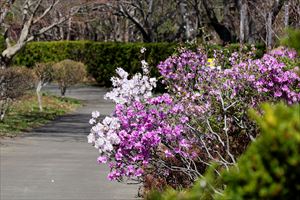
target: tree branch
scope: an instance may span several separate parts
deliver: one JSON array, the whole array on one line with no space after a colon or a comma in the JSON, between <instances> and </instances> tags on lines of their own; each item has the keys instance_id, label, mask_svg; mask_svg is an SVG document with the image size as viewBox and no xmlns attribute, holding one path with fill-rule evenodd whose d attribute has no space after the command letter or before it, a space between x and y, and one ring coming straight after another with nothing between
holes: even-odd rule
<instances>
[{"instance_id":1,"label":"tree branch","mask_svg":"<svg viewBox=\"0 0 300 200\"><path fill-rule=\"evenodd\" d=\"M36 18L33 22L33 24L35 24L45 17L60 1L61 0L52 0L52 2L48 8L43 12L43 14Z\"/></svg>"},{"instance_id":2,"label":"tree branch","mask_svg":"<svg viewBox=\"0 0 300 200\"><path fill-rule=\"evenodd\" d=\"M213 9L209 4L210 4L209 0L202 0L204 7L206 11L208 17L210 21L210 23L223 42L226 43L232 42L235 38L231 33L229 29L224 25L219 22Z\"/></svg>"},{"instance_id":3,"label":"tree branch","mask_svg":"<svg viewBox=\"0 0 300 200\"><path fill-rule=\"evenodd\" d=\"M77 13L80 8L81 7L79 7L75 9L68 15L63 17L56 22L55 22L48 26L44 27L38 31L39 32L33 34L32 36L27 39L27 42L33 41L36 36L41 35L48 31L54 27L59 25L66 21L67 20L75 14Z\"/></svg>"}]
</instances>

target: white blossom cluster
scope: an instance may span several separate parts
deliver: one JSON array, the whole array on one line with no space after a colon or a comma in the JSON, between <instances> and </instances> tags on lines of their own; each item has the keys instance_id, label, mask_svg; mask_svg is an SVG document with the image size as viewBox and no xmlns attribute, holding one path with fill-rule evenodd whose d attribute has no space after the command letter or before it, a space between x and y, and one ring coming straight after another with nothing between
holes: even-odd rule
<instances>
[{"instance_id":1,"label":"white blossom cluster","mask_svg":"<svg viewBox=\"0 0 300 200\"><path fill-rule=\"evenodd\" d=\"M143 73L145 75L149 75L149 64L144 60L141 61Z\"/></svg>"},{"instance_id":2,"label":"white blossom cluster","mask_svg":"<svg viewBox=\"0 0 300 200\"><path fill-rule=\"evenodd\" d=\"M128 73L124 70L122 68L118 68L116 71L119 77L112 77L111 79L114 89L110 92L109 92L105 95L105 99L110 99L114 101L114 102L118 104L122 104L129 103L135 100L139 100L148 98L152 96L152 91L156 86L156 82L157 82L156 78L150 78L149 75L149 71L148 64L147 62L143 60L142 63L143 74L139 73L135 74L131 79L128 79Z\"/></svg>"},{"instance_id":3,"label":"white blossom cluster","mask_svg":"<svg viewBox=\"0 0 300 200\"><path fill-rule=\"evenodd\" d=\"M129 80L129 74L125 70L121 68L117 68L116 71L118 77L112 77L111 79L113 87L112 91L107 93L104 98L113 100L117 104L121 104L130 103L135 100L140 100L148 98L152 96L152 91L156 86L157 78L149 78L149 64L144 60L141 61L143 74L139 73L133 75ZM117 145L120 143L120 139L117 133L120 128L120 122L118 118L112 117L105 117L100 123L100 113L97 111L92 112L92 118L88 121L92 126L90 133L87 137L89 143L93 145L97 149L98 149L101 155L98 159L98 163L106 163L111 154L113 153L114 149L113 145ZM145 53L146 49L142 47L141 54Z\"/></svg>"},{"instance_id":4,"label":"white blossom cluster","mask_svg":"<svg viewBox=\"0 0 300 200\"><path fill-rule=\"evenodd\" d=\"M141 54L144 54L146 52L146 48L144 47L142 47L140 51Z\"/></svg>"},{"instance_id":5,"label":"white blossom cluster","mask_svg":"<svg viewBox=\"0 0 300 200\"><path fill-rule=\"evenodd\" d=\"M118 135L117 134L118 129L120 128L120 124L118 119L114 117L105 117L101 123L99 120L100 114L98 111L94 111L93 113L92 111L92 117L89 122L93 126L90 133L87 137L88 139L88 143L93 144L94 147L99 150L100 154L109 155L112 153L113 149L113 145L116 145L120 143L120 139Z\"/></svg>"}]
</instances>

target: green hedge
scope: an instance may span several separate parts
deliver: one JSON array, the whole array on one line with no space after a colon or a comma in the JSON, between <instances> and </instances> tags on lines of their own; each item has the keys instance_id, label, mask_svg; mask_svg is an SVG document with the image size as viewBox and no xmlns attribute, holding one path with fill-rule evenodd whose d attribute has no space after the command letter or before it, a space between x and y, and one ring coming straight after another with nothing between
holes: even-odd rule
<instances>
[{"instance_id":1,"label":"green hedge","mask_svg":"<svg viewBox=\"0 0 300 200\"><path fill-rule=\"evenodd\" d=\"M282 103L277 105L264 104L263 109L263 117L259 114L252 112L252 114L259 126L261 131L261 135L256 141L251 144L247 150L239 159L237 164L238 168L232 166L229 171L223 170L221 177L214 174L214 167L209 168L204 178L199 179L192 188L188 190L178 191L170 189L162 193L158 192L151 193L147 198L149 200L201 200L215 199L224 200L232 199L236 200L251 199L300 199L300 125L299 121L300 117L300 104L289 107ZM225 191L222 185L226 185Z\"/></svg>"},{"instance_id":2,"label":"green hedge","mask_svg":"<svg viewBox=\"0 0 300 200\"><path fill-rule=\"evenodd\" d=\"M109 79L114 75L116 67L121 67L130 73L134 73L141 70L141 65L140 61L143 59L150 63L152 76L160 77L156 67L159 62L164 60L175 52L179 45L174 43L110 43L87 41L60 41L58 42L33 42L27 45L14 59L14 64L19 65L23 65L31 67L38 62L57 62L66 59L71 59L76 61L80 61L86 64L88 71L97 81L100 84L108 86L111 84ZM215 45L205 47L208 53L212 55L213 49L223 49L230 53L236 51L238 51L240 46L236 44L233 44L226 47L223 47ZM140 50L144 46L147 50L145 55L141 55ZM264 46L258 46L260 55L264 50Z\"/></svg>"},{"instance_id":3,"label":"green hedge","mask_svg":"<svg viewBox=\"0 0 300 200\"><path fill-rule=\"evenodd\" d=\"M141 70L141 65L140 61L144 59L147 60L152 67L151 72L153 76L158 76L158 72L156 66L160 61L165 59L173 53L176 47L176 44L168 43L151 43L147 44L141 43L106 43L86 41L62 41L58 42L33 42L27 45L14 59L14 64L19 65L24 65L31 68L36 62L57 62L66 59L70 59L83 62L87 65L88 72L96 79L98 83L108 86L110 85L110 78L114 75L116 67L121 67L130 73L134 73ZM145 47L147 50L144 57L140 52L141 47Z\"/></svg>"}]
</instances>

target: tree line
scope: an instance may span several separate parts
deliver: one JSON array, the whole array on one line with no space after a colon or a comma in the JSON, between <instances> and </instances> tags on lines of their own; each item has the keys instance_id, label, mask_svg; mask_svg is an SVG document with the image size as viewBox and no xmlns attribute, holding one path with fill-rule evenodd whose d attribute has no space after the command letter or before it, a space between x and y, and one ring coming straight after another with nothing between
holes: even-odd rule
<instances>
[{"instance_id":1,"label":"tree line","mask_svg":"<svg viewBox=\"0 0 300 200\"><path fill-rule=\"evenodd\" d=\"M110 41L121 42L183 42L187 41L214 42L225 44L234 42L249 43L263 43L271 48L287 27L300 28L300 0L192 0L74 0L70 1L62 0L2 0L0 4L0 31L6 42L6 48L1 54L1 66L5 66L18 51L27 43L31 41L72 40Z\"/></svg>"}]
</instances>

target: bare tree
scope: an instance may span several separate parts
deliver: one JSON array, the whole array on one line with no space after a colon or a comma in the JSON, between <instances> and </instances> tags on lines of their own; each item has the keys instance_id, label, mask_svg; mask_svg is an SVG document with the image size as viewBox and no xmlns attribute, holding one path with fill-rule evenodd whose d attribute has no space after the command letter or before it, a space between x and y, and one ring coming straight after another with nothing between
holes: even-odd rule
<instances>
[{"instance_id":1,"label":"bare tree","mask_svg":"<svg viewBox=\"0 0 300 200\"><path fill-rule=\"evenodd\" d=\"M208 18L211 26L212 26L223 42L224 43L228 43L236 40L236 35L233 31L235 30L230 30L227 26L220 22L213 8L213 4L212 4L211 0L202 0L203 6L204 7ZM226 6L225 4L224 6Z\"/></svg>"},{"instance_id":2,"label":"bare tree","mask_svg":"<svg viewBox=\"0 0 300 200\"><path fill-rule=\"evenodd\" d=\"M41 90L43 86L47 85L48 83L52 81L53 77L53 70L52 63L37 63L34 68L34 73L36 77L36 90L37 98L39 106L39 110L42 112L43 110L41 94Z\"/></svg>"},{"instance_id":3,"label":"bare tree","mask_svg":"<svg viewBox=\"0 0 300 200\"><path fill-rule=\"evenodd\" d=\"M137 29L141 34L144 42L152 42L157 41L158 29L169 19L177 19L175 17L178 13L178 2L174 1L170 1L138 0L132 0L128 1L120 0L115 0L117 1L112 1L104 4L113 11L115 15L128 19L132 24L134 24Z\"/></svg>"},{"instance_id":4,"label":"bare tree","mask_svg":"<svg viewBox=\"0 0 300 200\"><path fill-rule=\"evenodd\" d=\"M50 30L55 27L64 22L78 11L80 7L79 6L75 9L65 12L65 14L54 20L49 24L43 24L41 23L44 18L52 12L55 7L59 4L60 0L25 0L21 10L22 12L22 27L19 35L16 42L12 44L6 34L5 35L6 45L6 49L1 53L0 58L0 64L1 68L6 68L9 64L13 57L15 55L29 42L34 40L34 39ZM3 13L7 12L10 7L15 1L9 1L11 4L4 9ZM38 27L38 29L34 29L33 27ZM0 25L4 26L4 22Z\"/></svg>"},{"instance_id":5,"label":"bare tree","mask_svg":"<svg viewBox=\"0 0 300 200\"><path fill-rule=\"evenodd\" d=\"M114 41L129 42L143 41L146 42L169 41L182 41L198 39L205 41L209 41L227 43L239 41L243 43L254 43L261 42L266 44L268 40L271 46L283 33L286 26L300 28L300 7L299 0L229 0L225 1L215 0L176 0L172 1L168 0L80 0L64 1L60 0L40 21L32 25L29 31L29 35L35 34L45 27L51 26L52 22L59 22L64 16L71 16L63 22L58 24L41 34L35 35L34 40L43 41L68 39L73 40ZM23 20L23 11L26 0L2 0L0 3L0 20L4 22L0 31L8 38L17 44L24 27ZM41 5L37 10L34 18L38 18L53 2L58 0L41 0ZM76 5L83 5L75 15L67 15L72 12L73 8L77 9ZM272 22L267 25L268 14ZM34 7L32 3L30 10L31 15ZM39 2L38 0L29 0L34 2Z\"/></svg>"}]
</instances>

